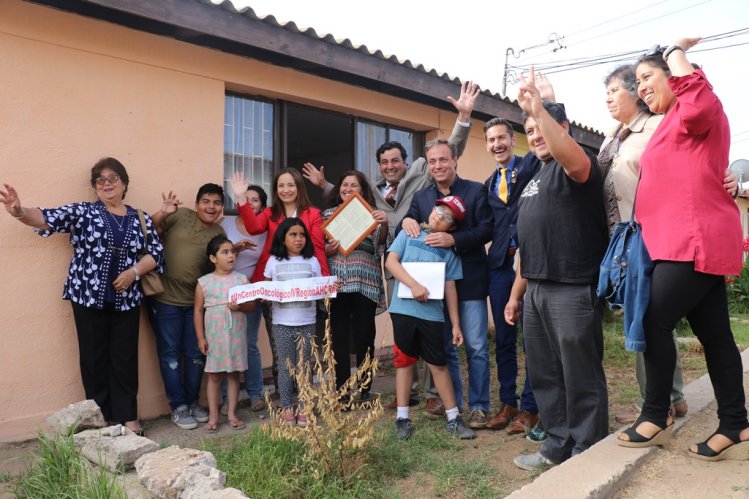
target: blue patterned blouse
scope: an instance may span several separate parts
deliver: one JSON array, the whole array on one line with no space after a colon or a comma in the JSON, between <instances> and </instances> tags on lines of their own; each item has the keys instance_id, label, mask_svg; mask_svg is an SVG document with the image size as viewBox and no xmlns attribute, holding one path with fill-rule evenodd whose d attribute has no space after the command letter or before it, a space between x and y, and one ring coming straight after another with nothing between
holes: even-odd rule
<instances>
[{"instance_id":1,"label":"blue patterned blouse","mask_svg":"<svg viewBox=\"0 0 749 499\"><path fill-rule=\"evenodd\" d=\"M40 236L49 237L55 232L70 233L70 242L74 249L63 293L63 298L89 308L103 309L105 304L105 296L113 278L126 269L134 265L146 244L136 210L128 205L121 229L114 218L109 216L102 201L92 202L74 203L51 209L40 209L50 231L35 230ZM139 281L122 293L115 293L114 309L118 311L127 311L141 304L143 296ZM163 272L163 247L156 233L150 216L144 213L149 239L145 252L153 257L157 263L157 271ZM114 231L122 231L125 238L117 237L121 244L117 246Z\"/></svg>"}]
</instances>

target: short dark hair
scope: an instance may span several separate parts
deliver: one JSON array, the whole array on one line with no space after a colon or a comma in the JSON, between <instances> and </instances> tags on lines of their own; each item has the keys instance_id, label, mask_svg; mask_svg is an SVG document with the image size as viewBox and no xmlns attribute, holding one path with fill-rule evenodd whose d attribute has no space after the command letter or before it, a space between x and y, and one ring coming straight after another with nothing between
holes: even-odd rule
<instances>
[{"instance_id":1,"label":"short dark hair","mask_svg":"<svg viewBox=\"0 0 749 499\"><path fill-rule=\"evenodd\" d=\"M560 103L543 100L543 107L559 125L565 122L569 123L569 119L567 117L564 104ZM523 125L530 116L530 115L523 111L522 116Z\"/></svg>"},{"instance_id":2,"label":"short dark hair","mask_svg":"<svg viewBox=\"0 0 749 499\"><path fill-rule=\"evenodd\" d=\"M101 176L101 172L105 169L109 169L119 176L124 186L124 189L122 198L124 199L126 193L127 193L129 181L129 176L123 164L113 157L105 157L97 161L91 169L91 177L90 182L92 187L95 189L96 183L96 179Z\"/></svg>"},{"instance_id":3,"label":"short dark hair","mask_svg":"<svg viewBox=\"0 0 749 499\"><path fill-rule=\"evenodd\" d=\"M224 192L223 188L219 185L214 183L206 183L200 187L197 193L196 198L196 203L200 201L203 196L209 194L219 194L222 205L224 204Z\"/></svg>"},{"instance_id":4,"label":"short dark hair","mask_svg":"<svg viewBox=\"0 0 749 499\"><path fill-rule=\"evenodd\" d=\"M307 228L301 219L293 216L282 221L279 225L273 237L272 244L270 250L270 254L274 256L279 260L284 260L289 259L288 252L285 243L285 236L292 226L302 226L306 240L305 245L301 253L304 258L312 258L314 255L314 248Z\"/></svg>"},{"instance_id":5,"label":"short dark hair","mask_svg":"<svg viewBox=\"0 0 749 499\"><path fill-rule=\"evenodd\" d=\"M498 117L494 117L485 123L483 129L485 136L487 131L491 128L495 126L501 126L499 125L505 126L511 138L514 136L514 130L511 123L507 120L503 118Z\"/></svg>"},{"instance_id":6,"label":"short dark hair","mask_svg":"<svg viewBox=\"0 0 749 499\"><path fill-rule=\"evenodd\" d=\"M385 152L392 149L398 149L401 154L401 159L405 162L407 158L407 153L405 148L400 142L396 141L390 141L385 143L378 147L376 151L376 158L379 165L381 155Z\"/></svg>"},{"instance_id":7,"label":"short dark hair","mask_svg":"<svg viewBox=\"0 0 749 499\"><path fill-rule=\"evenodd\" d=\"M247 190L256 192L260 200L262 208L267 208L267 201L268 197L266 192L262 187L258 185L253 184L248 186Z\"/></svg>"},{"instance_id":8,"label":"short dark hair","mask_svg":"<svg viewBox=\"0 0 749 499\"><path fill-rule=\"evenodd\" d=\"M439 145L446 145L450 150L452 157L458 159L458 153L457 146L445 139L433 139L426 143L424 147L424 154L425 158L430 149Z\"/></svg>"},{"instance_id":9,"label":"short dark hair","mask_svg":"<svg viewBox=\"0 0 749 499\"><path fill-rule=\"evenodd\" d=\"M342 184L346 177L351 176L355 176L360 185L362 190L361 195L374 209L375 207L375 200L371 190L371 187L367 178L362 172L355 170L349 170L342 174L329 195L329 202L330 206L336 206L344 202L340 196L340 189Z\"/></svg>"},{"instance_id":10,"label":"short dark hair","mask_svg":"<svg viewBox=\"0 0 749 499\"><path fill-rule=\"evenodd\" d=\"M615 79L619 81L621 85L629 94L637 99L638 108L642 111L648 110L647 106L639 97L637 89L635 66L631 64L626 64L617 67L604 78L604 83L606 87Z\"/></svg>"},{"instance_id":11,"label":"short dark hair","mask_svg":"<svg viewBox=\"0 0 749 499\"><path fill-rule=\"evenodd\" d=\"M217 235L212 238L208 243L206 249L208 256L216 256L220 246L227 242L233 245L232 241L228 239L225 235Z\"/></svg>"}]
</instances>

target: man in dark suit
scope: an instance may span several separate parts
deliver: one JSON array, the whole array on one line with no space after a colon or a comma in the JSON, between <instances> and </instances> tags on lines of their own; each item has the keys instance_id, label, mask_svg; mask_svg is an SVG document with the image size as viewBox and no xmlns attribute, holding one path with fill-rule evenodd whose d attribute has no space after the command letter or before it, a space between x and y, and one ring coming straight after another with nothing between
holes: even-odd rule
<instances>
[{"instance_id":1,"label":"man in dark suit","mask_svg":"<svg viewBox=\"0 0 749 499\"><path fill-rule=\"evenodd\" d=\"M451 195L462 197L467 210L465 218L454 232L429 234L424 242L432 247L453 248L461 258L464 278L456 282L459 305L460 320L466 348L469 378L469 392L468 403L470 412L468 423L471 428L482 428L486 426L489 407L489 368L487 330L488 314L486 300L488 292L488 266L485 245L492 237L491 213L487 201L487 193L482 184L460 178L457 174L457 163L458 155L455 146L444 140L432 140L424 147L427 165L435 183L415 193L409 210L402 224L402 228L409 236L416 237L421 232L420 222L425 222L434 208L436 199ZM451 341L452 326L446 316L444 343L447 363L449 368L458 405L462 405L463 389L457 352Z\"/></svg>"},{"instance_id":2,"label":"man in dark suit","mask_svg":"<svg viewBox=\"0 0 749 499\"><path fill-rule=\"evenodd\" d=\"M535 426L538 421L538 410L526 371L526 378L521 398L517 394L516 381L518 373L517 354L517 326L508 324L504 319L504 309L509 297L515 277L514 262L517 249L517 232L518 202L521 192L539 169L541 162L530 152L523 159L513 154L516 139L511 123L501 118L494 118L485 123L484 130L487 152L491 153L496 165L495 170L484 184L494 224L492 244L489 250L489 296L495 328L495 353L499 385L500 411L487 423L486 428L499 430L506 428L509 434L524 433Z\"/></svg>"}]
</instances>

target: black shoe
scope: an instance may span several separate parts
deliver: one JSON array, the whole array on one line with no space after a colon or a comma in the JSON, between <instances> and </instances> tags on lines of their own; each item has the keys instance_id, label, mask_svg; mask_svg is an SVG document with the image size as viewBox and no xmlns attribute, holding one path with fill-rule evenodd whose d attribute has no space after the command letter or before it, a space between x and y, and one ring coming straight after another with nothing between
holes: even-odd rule
<instances>
[{"instance_id":1,"label":"black shoe","mask_svg":"<svg viewBox=\"0 0 749 499\"><path fill-rule=\"evenodd\" d=\"M411 420L407 418L397 418L395 424L395 432L398 439L404 440L408 439L411 435L412 428L411 424Z\"/></svg>"}]
</instances>

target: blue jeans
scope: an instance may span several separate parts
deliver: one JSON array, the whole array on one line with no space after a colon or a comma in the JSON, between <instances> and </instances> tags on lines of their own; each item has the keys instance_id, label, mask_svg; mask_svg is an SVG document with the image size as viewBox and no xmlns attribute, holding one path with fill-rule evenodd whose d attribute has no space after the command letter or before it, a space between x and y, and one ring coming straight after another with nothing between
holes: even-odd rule
<instances>
[{"instance_id":1,"label":"blue jeans","mask_svg":"<svg viewBox=\"0 0 749 499\"><path fill-rule=\"evenodd\" d=\"M148 301L148 311L152 326L156 335L157 351L159 359L160 369L167 397L173 411L181 405L189 405L198 401L204 367L205 359L198 349L193 319L193 306L175 306L162 303L152 299Z\"/></svg>"},{"instance_id":2,"label":"blue jeans","mask_svg":"<svg viewBox=\"0 0 749 499\"><path fill-rule=\"evenodd\" d=\"M468 403L469 409L480 409L486 412L489 410L489 363L487 325L488 321L486 301L482 300L459 301L459 309L461 328L464 338L464 345L466 349L469 381L469 396ZM457 349L452 343L452 326L446 314L446 318L443 338L446 364L449 370L458 407L463 408L463 386ZM430 393L434 391L431 376L426 382Z\"/></svg>"},{"instance_id":3,"label":"blue jeans","mask_svg":"<svg viewBox=\"0 0 749 499\"><path fill-rule=\"evenodd\" d=\"M513 259L508 257L501 268L490 270L489 283L489 294L495 328L495 355L499 385L499 398L501 402L513 407L517 407L518 399L516 382L518 373L517 356L517 326L508 324L504 319L504 309L510 296L511 290L515 277L515 272L512 267ZM526 363L526 376L522 394L520 398L520 408L534 414L538 413L537 405L531 388L527 362Z\"/></svg>"}]
</instances>

